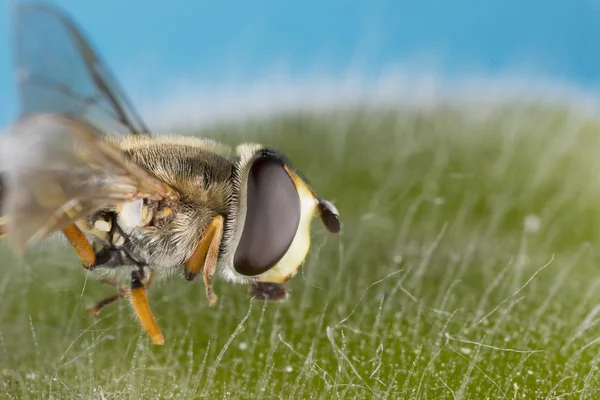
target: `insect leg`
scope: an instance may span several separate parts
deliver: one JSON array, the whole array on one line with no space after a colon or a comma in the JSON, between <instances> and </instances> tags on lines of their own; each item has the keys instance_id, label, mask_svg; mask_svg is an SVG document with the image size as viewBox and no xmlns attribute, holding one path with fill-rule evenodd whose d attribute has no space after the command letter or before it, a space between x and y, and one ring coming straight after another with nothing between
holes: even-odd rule
<instances>
[{"instance_id":1,"label":"insect leg","mask_svg":"<svg viewBox=\"0 0 600 400\"><path fill-rule=\"evenodd\" d=\"M0 239L4 237L6 235L5 222L5 217L0 217Z\"/></svg>"},{"instance_id":2,"label":"insect leg","mask_svg":"<svg viewBox=\"0 0 600 400\"><path fill-rule=\"evenodd\" d=\"M94 250L92 246L86 237L80 229L74 224L72 224L62 230L64 234L73 247L85 268L92 269L96 264L96 255Z\"/></svg>"},{"instance_id":3,"label":"insect leg","mask_svg":"<svg viewBox=\"0 0 600 400\"><path fill-rule=\"evenodd\" d=\"M93 315L95 316L99 315L100 311L106 306L124 297L122 293L118 293L103 299L96 303L95 307L88 308L88 312Z\"/></svg>"},{"instance_id":4,"label":"insect leg","mask_svg":"<svg viewBox=\"0 0 600 400\"><path fill-rule=\"evenodd\" d=\"M140 322L150 337L153 344L158 345L164 344L164 338L150 308L146 292L146 286L144 285L144 281L151 282L151 277L144 279L144 268L138 268L132 272L131 279L131 286L129 296L130 301L134 310L135 311Z\"/></svg>"},{"instance_id":5,"label":"insect leg","mask_svg":"<svg viewBox=\"0 0 600 400\"><path fill-rule=\"evenodd\" d=\"M209 247L215 234L215 218L211 222L206 229L191 257L187 261L185 265L185 278L190 281L194 280L200 272L205 262Z\"/></svg>"},{"instance_id":6,"label":"insect leg","mask_svg":"<svg viewBox=\"0 0 600 400\"><path fill-rule=\"evenodd\" d=\"M117 294L110 296L99 301L94 307L88 308L89 313L95 316L99 315L100 311L106 306L116 301L129 295L129 289L123 285L116 283L114 280L109 278L110 279L104 279L102 282L110 285L114 287L118 290Z\"/></svg>"},{"instance_id":7,"label":"insect leg","mask_svg":"<svg viewBox=\"0 0 600 400\"><path fill-rule=\"evenodd\" d=\"M223 231L223 217L219 215L214 218L209 225L191 257L186 263L185 268L185 275L187 280L193 280L202 269L205 288L209 306L213 306L217 302L217 297L213 289L212 282L212 278L216 270L217 262Z\"/></svg>"},{"instance_id":8,"label":"insect leg","mask_svg":"<svg viewBox=\"0 0 600 400\"><path fill-rule=\"evenodd\" d=\"M212 282L212 278L216 271L219 249L221 242L223 230L223 217L219 216L214 219L217 221L214 235L209 248L206 260L204 264L203 273L203 278L205 286L206 296L208 300L209 306L213 306L217 302L217 297L213 289Z\"/></svg>"},{"instance_id":9,"label":"insect leg","mask_svg":"<svg viewBox=\"0 0 600 400\"><path fill-rule=\"evenodd\" d=\"M89 313L95 316L99 315L100 311L105 307L120 299L130 297L130 289L127 287L114 281L114 280L109 278L104 280L101 282L111 285L117 289L118 293L103 299L96 303L95 307L88 308ZM147 278L142 282L146 290L148 290L152 283L153 274L149 273Z\"/></svg>"}]
</instances>

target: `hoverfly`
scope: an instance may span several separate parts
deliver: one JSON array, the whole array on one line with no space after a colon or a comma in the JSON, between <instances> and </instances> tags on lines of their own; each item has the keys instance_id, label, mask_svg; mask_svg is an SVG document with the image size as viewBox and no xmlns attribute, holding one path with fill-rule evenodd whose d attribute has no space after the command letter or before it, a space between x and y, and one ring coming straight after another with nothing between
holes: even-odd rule
<instances>
[{"instance_id":1,"label":"hoverfly","mask_svg":"<svg viewBox=\"0 0 600 400\"><path fill-rule=\"evenodd\" d=\"M111 278L104 280L118 288L118 293L101 301L89 311L96 315L104 306L120 298L127 298L154 344L164 344L164 338L148 304L147 291L155 275L180 274L193 281L201 272L209 305L214 305L217 299L212 284L215 273L230 281L251 285L251 296L278 301L286 296L285 282L294 276L309 251L311 220L317 212L327 231L338 233L341 227L338 213L333 204L318 197L282 153L259 144L244 144L233 149L208 139L178 136L153 136L97 54L71 19L58 9L43 4L21 3L16 6L14 15L17 76L21 110L20 116L3 139L1 164L3 177L0 187L2 214L0 234L7 234L16 252L22 254L29 246L52 233L62 231L86 269L125 270L131 272L129 285L121 285Z\"/></svg>"}]
</instances>

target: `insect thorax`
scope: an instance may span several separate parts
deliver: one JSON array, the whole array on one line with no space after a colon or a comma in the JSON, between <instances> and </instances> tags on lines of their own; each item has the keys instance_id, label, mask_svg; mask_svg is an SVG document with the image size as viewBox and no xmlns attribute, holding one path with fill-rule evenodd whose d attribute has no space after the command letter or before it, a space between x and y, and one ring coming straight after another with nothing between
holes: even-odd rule
<instances>
[{"instance_id":1,"label":"insect thorax","mask_svg":"<svg viewBox=\"0 0 600 400\"><path fill-rule=\"evenodd\" d=\"M88 226L98 246L119 249L123 248L131 253L141 262L157 270L167 270L180 268L192 254L210 221L217 215L227 216L234 189L231 181L234 165L230 159L226 156L223 147L214 152L216 144L200 139L138 138L121 141L120 146L134 161L177 190L181 195L181 201L173 202L139 200L122 204L95 214L89 218Z\"/></svg>"}]
</instances>

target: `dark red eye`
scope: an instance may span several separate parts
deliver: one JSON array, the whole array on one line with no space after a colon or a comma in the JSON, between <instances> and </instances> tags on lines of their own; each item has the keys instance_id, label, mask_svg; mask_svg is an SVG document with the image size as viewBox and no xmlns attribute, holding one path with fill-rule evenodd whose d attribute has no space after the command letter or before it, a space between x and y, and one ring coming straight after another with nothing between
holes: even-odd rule
<instances>
[{"instance_id":1,"label":"dark red eye","mask_svg":"<svg viewBox=\"0 0 600 400\"><path fill-rule=\"evenodd\" d=\"M285 168L281 160L268 155L263 155L254 161L249 171L247 184L246 211L246 217L241 237L234 258L234 267L236 271L245 276L254 276L264 273L274 266L285 254L289 248L295 236L300 220L300 200L294 183Z\"/></svg>"}]
</instances>

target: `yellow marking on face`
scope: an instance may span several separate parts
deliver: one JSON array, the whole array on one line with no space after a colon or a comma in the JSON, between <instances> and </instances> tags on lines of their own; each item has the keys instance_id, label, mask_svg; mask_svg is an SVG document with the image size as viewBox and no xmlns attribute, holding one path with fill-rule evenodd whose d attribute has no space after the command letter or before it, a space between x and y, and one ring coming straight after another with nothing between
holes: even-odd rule
<instances>
[{"instance_id":1,"label":"yellow marking on face","mask_svg":"<svg viewBox=\"0 0 600 400\"><path fill-rule=\"evenodd\" d=\"M286 166L286 170L296 186L300 200L300 219L296 234L288 250L281 260L272 268L258 277L258 281L265 282L281 283L290 279L297 273L298 269L306 257L310 246L310 232L311 222L317 207L317 199L306 183L290 170Z\"/></svg>"}]
</instances>

